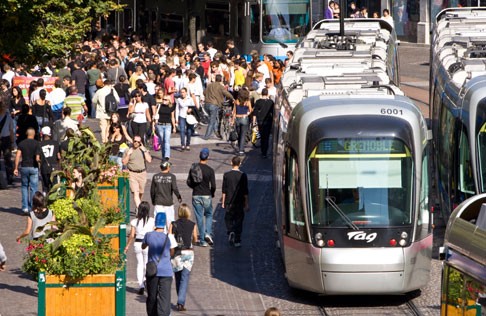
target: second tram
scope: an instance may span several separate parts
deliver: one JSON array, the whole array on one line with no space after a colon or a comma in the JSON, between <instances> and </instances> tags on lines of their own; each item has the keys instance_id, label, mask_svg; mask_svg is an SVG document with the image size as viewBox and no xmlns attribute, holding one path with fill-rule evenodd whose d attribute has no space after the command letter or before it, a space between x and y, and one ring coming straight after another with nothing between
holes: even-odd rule
<instances>
[{"instance_id":1,"label":"second tram","mask_svg":"<svg viewBox=\"0 0 486 316\"><path fill-rule=\"evenodd\" d=\"M434 152L437 152L433 161L438 192L439 205L444 218L447 218L455 207L464 200L478 193L486 192L486 31L486 8L451 8L440 12L436 19L431 48L430 103L430 115L434 137Z\"/></svg>"},{"instance_id":2,"label":"second tram","mask_svg":"<svg viewBox=\"0 0 486 316\"><path fill-rule=\"evenodd\" d=\"M394 84L391 48L394 37L393 30L377 21L345 21L346 30L344 37L336 34L326 21L308 35L294 55L293 68L285 74L284 89L278 101L274 138L274 190L279 238L287 279L291 286L326 295L371 294L400 294L419 289L426 284L430 274L432 239L429 206L429 187L428 156L431 134L420 111Z\"/></svg>"}]
</instances>

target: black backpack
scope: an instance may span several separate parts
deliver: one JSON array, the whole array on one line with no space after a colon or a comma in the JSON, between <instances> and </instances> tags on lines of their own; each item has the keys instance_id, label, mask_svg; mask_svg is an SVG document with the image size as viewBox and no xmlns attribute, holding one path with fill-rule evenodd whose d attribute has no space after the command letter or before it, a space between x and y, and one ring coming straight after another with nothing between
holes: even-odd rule
<instances>
[{"instance_id":1,"label":"black backpack","mask_svg":"<svg viewBox=\"0 0 486 316\"><path fill-rule=\"evenodd\" d=\"M203 175L201 167L199 163L193 163L191 166L189 173L188 178L186 182L189 187L194 188L195 186L203 181Z\"/></svg>"},{"instance_id":2,"label":"black backpack","mask_svg":"<svg viewBox=\"0 0 486 316\"><path fill-rule=\"evenodd\" d=\"M112 88L110 93L105 97L105 110L107 114L118 112L119 103L116 99L113 93L113 88Z\"/></svg>"}]
</instances>

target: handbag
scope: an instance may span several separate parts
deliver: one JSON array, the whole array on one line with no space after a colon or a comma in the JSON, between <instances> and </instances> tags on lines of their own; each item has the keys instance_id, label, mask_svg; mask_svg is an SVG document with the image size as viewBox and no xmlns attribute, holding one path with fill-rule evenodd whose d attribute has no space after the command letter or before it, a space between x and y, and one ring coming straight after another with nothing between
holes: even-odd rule
<instances>
[{"instance_id":1,"label":"handbag","mask_svg":"<svg viewBox=\"0 0 486 316\"><path fill-rule=\"evenodd\" d=\"M238 134L234 128L230 131L229 136L229 140L230 142L234 142L238 140Z\"/></svg>"},{"instance_id":2,"label":"handbag","mask_svg":"<svg viewBox=\"0 0 486 316\"><path fill-rule=\"evenodd\" d=\"M162 248L162 252L159 257L157 261L151 261L147 262L146 267L146 277L155 277L157 273L157 268L158 264L162 258L163 252L167 243L167 241L169 238L169 237L166 233L166 239L164 243Z\"/></svg>"},{"instance_id":3,"label":"handbag","mask_svg":"<svg viewBox=\"0 0 486 316\"><path fill-rule=\"evenodd\" d=\"M153 136L152 142L154 151L160 151L161 147L161 145L159 141L159 136L158 138L157 133L154 132L152 138Z\"/></svg>"}]
</instances>

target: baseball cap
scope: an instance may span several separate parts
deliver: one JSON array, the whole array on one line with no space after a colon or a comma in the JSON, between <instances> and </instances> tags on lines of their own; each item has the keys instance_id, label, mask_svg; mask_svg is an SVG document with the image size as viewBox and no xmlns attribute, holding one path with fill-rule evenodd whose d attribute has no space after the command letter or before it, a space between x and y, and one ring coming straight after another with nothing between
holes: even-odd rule
<instances>
[{"instance_id":1,"label":"baseball cap","mask_svg":"<svg viewBox=\"0 0 486 316\"><path fill-rule=\"evenodd\" d=\"M41 132L43 135L47 135L49 136L53 135L51 133L51 128L48 126L44 126L43 128L42 126Z\"/></svg>"},{"instance_id":2,"label":"baseball cap","mask_svg":"<svg viewBox=\"0 0 486 316\"><path fill-rule=\"evenodd\" d=\"M155 219L155 227L158 228L165 228L166 226L166 214L163 212L158 212Z\"/></svg>"},{"instance_id":3,"label":"baseball cap","mask_svg":"<svg viewBox=\"0 0 486 316\"><path fill-rule=\"evenodd\" d=\"M208 159L209 155L209 149L207 148L203 148L200 152L200 159L202 160L204 160Z\"/></svg>"},{"instance_id":4,"label":"baseball cap","mask_svg":"<svg viewBox=\"0 0 486 316\"><path fill-rule=\"evenodd\" d=\"M169 161L168 161L164 161L160 164L160 168L163 170L168 170L166 169L172 165Z\"/></svg>"}]
</instances>

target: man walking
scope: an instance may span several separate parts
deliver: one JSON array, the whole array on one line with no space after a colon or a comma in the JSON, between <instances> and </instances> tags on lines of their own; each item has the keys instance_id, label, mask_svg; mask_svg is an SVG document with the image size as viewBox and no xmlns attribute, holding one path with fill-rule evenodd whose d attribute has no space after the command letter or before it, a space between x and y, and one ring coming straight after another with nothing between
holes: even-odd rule
<instances>
[{"instance_id":1,"label":"man walking","mask_svg":"<svg viewBox=\"0 0 486 316\"><path fill-rule=\"evenodd\" d=\"M273 118L274 105L274 101L269 98L269 92L267 88L262 89L262 97L255 102L254 110L253 123L254 124L258 123L258 128L260 133L261 139L261 153L263 158L267 158L267 154L269 145L269 139L272 128Z\"/></svg>"},{"instance_id":2,"label":"man walking","mask_svg":"<svg viewBox=\"0 0 486 316\"><path fill-rule=\"evenodd\" d=\"M21 161L21 168L20 172L21 178L22 207L22 211L26 214L32 209L32 201L34 194L38 189L38 176L39 172L38 168L40 161L40 146L38 141L34 139L36 131L32 128L27 128L27 138L19 143L15 161L14 175L19 177L19 165Z\"/></svg>"},{"instance_id":3,"label":"man walking","mask_svg":"<svg viewBox=\"0 0 486 316\"><path fill-rule=\"evenodd\" d=\"M206 164L209 157L209 148L203 148L200 152L200 159L199 163L194 163L191 167L187 180L188 186L193 189L192 196L192 202L196 218L199 235L199 239L198 246L207 247L208 245L213 245L212 232L212 220L213 216L212 199L216 190L215 174L213 169Z\"/></svg>"},{"instance_id":4,"label":"man walking","mask_svg":"<svg viewBox=\"0 0 486 316\"><path fill-rule=\"evenodd\" d=\"M105 102L106 96L113 92L114 97L119 105L120 100L117 92L113 87L113 82L109 80L104 80L104 86L96 91L93 97L92 101L92 105L96 110L96 119L100 119L101 139L103 143L107 143L108 139L107 131L111 113L106 112Z\"/></svg>"},{"instance_id":5,"label":"man walking","mask_svg":"<svg viewBox=\"0 0 486 316\"><path fill-rule=\"evenodd\" d=\"M154 217L156 217L158 212L162 212L166 213L168 227L175 219L175 215L173 199L173 193L178 199L179 203L181 203L182 199L178 189L176 176L170 172L171 163L167 161L163 161L160 165L161 172L154 175L152 179L150 193L152 203L154 206Z\"/></svg>"},{"instance_id":6,"label":"man walking","mask_svg":"<svg viewBox=\"0 0 486 316\"><path fill-rule=\"evenodd\" d=\"M248 179L246 174L239 169L241 162L240 157L236 156L232 158L232 170L225 173L223 177L222 192L222 208L225 209L225 223L227 231L229 243L235 247L241 247L241 236L245 210L248 211Z\"/></svg>"},{"instance_id":7,"label":"man walking","mask_svg":"<svg viewBox=\"0 0 486 316\"><path fill-rule=\"evenodd\" d=\"M146 163L150 163L152 160L150 153L143 145L140 135L135 135L133 139L133 147L125 151L122 163L128 167L129 173L130 189L134 196L134 200L137 210L143 196L146 180L147 180Z\"/></svg>"},{"instance_id":8,"label":"man walking","mask_svg":"<svg viewBox=\"0 0 486 316\"><path fill-rule=\"evenodd\" d=\"M223 106L224 100L224 96L232 101L234 100L233 96L226 90L222 82L222 75L218 74L215 77L215 81L209 84L204 92L206 107L210 117L209 122L204 138L207 141L214 131L218 137L220 137L219 128L218 118L219 114L219 109Z\"/></svg>"},{"instance_id":9,"label":"man walking","mask_svg":"<svg viewBox=\"0 0 486 316\"><path fill-rule=\"evenodd\" d=\"M60 160L59 142L52 140L51 137L52 134L49 126L44 126L41 130L41 132L43 139L40 143L41 153L41 173L42 185L44 194L48 194L53 184L51 180L51 175L54 170L58 169L58 163Z\"/></svg>"}]
</instances>

